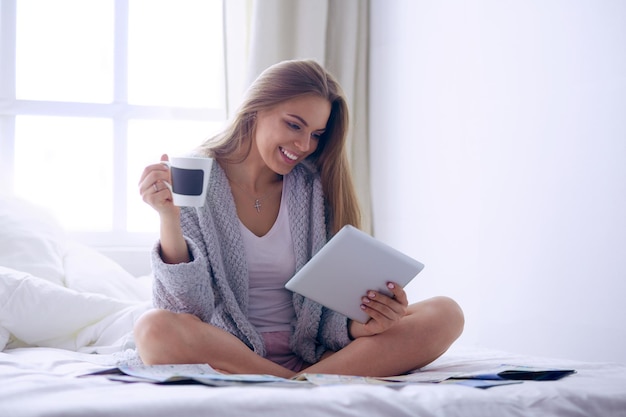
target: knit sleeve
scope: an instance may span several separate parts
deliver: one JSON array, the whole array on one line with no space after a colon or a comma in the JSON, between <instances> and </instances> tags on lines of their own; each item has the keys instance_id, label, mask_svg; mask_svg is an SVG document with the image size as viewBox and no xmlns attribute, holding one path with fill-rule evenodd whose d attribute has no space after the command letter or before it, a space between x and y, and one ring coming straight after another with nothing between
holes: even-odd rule
<instances>
[{"instance_id":1,"label":"knit sleeve","mask_svg":"<svg viewBox=\"0 0 626 417\"><path fill-rule=\"evenodd\" d=\"M214 297L211 285L211 279L205 253L204 243L200 236L195 235L198 228L193 226L197 221L197 215L191 209L184 209L181 213L181 222L185 239L188 246L191 258L190 262L177 264L166 264L161 258L159 241L152 250L151 260L154 277L153 300L155 307L169 310L174 312L194 314L205 322L210 322L214 309Z\"/></svg>"},{"instance_id":2,"label":"knit sleeve","mask_svg":"<svg viewBox=\"0 0 626 417\"><path fill-rule=\"evenodd\" d=\"M318 339L328 350L337 351L345 347L351 342L348 331L348 318L341 314L327 308L323 308L318 335Z\"/></svg>"}]
</instances>

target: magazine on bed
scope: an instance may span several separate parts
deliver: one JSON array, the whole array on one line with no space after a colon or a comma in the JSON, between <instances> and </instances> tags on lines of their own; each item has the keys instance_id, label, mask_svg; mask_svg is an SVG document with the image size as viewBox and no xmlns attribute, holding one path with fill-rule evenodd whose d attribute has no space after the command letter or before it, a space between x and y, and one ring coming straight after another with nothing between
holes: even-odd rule
<instances>
[{"instance_id":1,"label":"magazine on bed","mask_svg":"<svg viewBox=\"0 0 626 417\"><path fill-rule=\"evenodd\" d=\"M433 371L417 371L409 374L389 377L367 377L327 374L313 374L303 373L292 379L260 374L226 374L218 372L208 364L185 364L181 365L142 365L134 366L128 365L92 372L80 377L104 375L111 380L123 382L144 382L162 384L187 383L198 383L216 387L257 384L292 387L359 384L397 386L419 383L439 383L464 385L479 388L487 388L504 385L521 383L525 381L554 381L575 373L574 369L563 369L541 368L513 365L502 365L496 368L466 373Z\"/></svg>"}]
</instances>

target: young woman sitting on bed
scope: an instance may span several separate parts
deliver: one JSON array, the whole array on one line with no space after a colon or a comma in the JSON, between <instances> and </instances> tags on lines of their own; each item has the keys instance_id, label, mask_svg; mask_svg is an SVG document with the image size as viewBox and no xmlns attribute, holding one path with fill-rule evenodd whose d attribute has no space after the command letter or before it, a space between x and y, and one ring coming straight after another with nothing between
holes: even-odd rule
<instances>
[{"instance_id":1,"label":"young woman sitting on bed","mask_svg":"<svg viewBox=\"0 0 626 417\"><path fill-rule=\"evenodd\" d=\"M335 78L313 60L280 62L264 71L252 85L233 122L223 132L200 147L199 154L214 159L206 205L199 209L181 208L173 205L170 191L163 182L170 182L170 172L164 164L158 163L146 167L140 179L140 192L144 201L160 214L160 239L152 254L155 308L145 314L136 322L135 336L140 358L147 364L204 363L228 373L256 373L290 377L303 372L379 376L396 375L424 366L443 354L462 332L464 320L462 311L454 301L445 297L437 297L409 305L405 291L389 277L392 297L371 291L362 297L362 309L372 318L365 324L358 323L284 288L285 284L333 234L347 224L360 227L360 213L346 157L345 143L348 126L348 110L344 95Z\"/></svg>"}]
</instances>

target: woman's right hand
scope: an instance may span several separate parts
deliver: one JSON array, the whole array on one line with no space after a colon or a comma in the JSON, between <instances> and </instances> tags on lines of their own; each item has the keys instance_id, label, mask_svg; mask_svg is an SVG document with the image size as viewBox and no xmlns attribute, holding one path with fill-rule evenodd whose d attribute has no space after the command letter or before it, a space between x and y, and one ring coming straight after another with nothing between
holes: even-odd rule
<instances>
[{"instance_id":1,"label":"woman's right hand","mask_svg":"<svg viewBox=\"0 0 626 417\"><path fill-rule=\"evenodd\" d=\"M191 258L187 244L183 236L180 223L180 208L173 204L172 194L169 188L165 183L171 184L171 175L169 167L162 163L148 165L142 173L139 184L140 193L144 202L154 208L160 215L160 253L162 260L166 263L173 264L189 262ZM165 153L161 158L161 161L168 161L168 157Z\"/></svg>"},{"instance_id":2,"label":"woman's right hand","mask_svg":"<svg viewBox=\"0 0 626 417\"><path fill-rule=\"evenodd\" d=\"M177 219L181 210L173 204L172 195L170 190L165 183L171 184L171 176L169 168L163 163L148 165L142 173L139 183L139 190L142 197L143 201L149 205L159 213L162 217L175 216ZM165 154L161 156L161 161L168 161L168 156Z\"/></svg>"}]
</instances>

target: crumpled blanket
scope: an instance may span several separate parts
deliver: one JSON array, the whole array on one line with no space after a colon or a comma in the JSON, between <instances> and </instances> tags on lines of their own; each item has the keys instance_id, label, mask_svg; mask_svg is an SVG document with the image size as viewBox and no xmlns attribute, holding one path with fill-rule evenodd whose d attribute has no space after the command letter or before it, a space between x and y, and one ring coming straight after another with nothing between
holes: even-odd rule
<instances>
[{"instance_id":1,"label":"crumpled blanket","mask_svg":"<svg viewBox=\"0 0 626 417\"><path fill-rule=\"evenodd\" d=\"M54 347L87 353L111 353L128 349L133 347L132 330L135 320L144 312L151 307L151 301L141 301L121 300L102 294L83 292L61 286L23 272L0 266L0 349L30 346Z\"/></svg>"},{"instance_id":2,"label":"crumpled blanket","mask_svg":"<svg viewBox=\"0 0 626 417\"><path fill-rule=\"evenodd\" d=\"M135 320L145 311L151 307L151 276L135 277L115 262L94 249L72 239L47 210L14 196L0 195L0 351L11 348L24 347L51 347L87 353L97 353L130 352L134 347L132 331Z\"/></svg>"}]
</instances>

